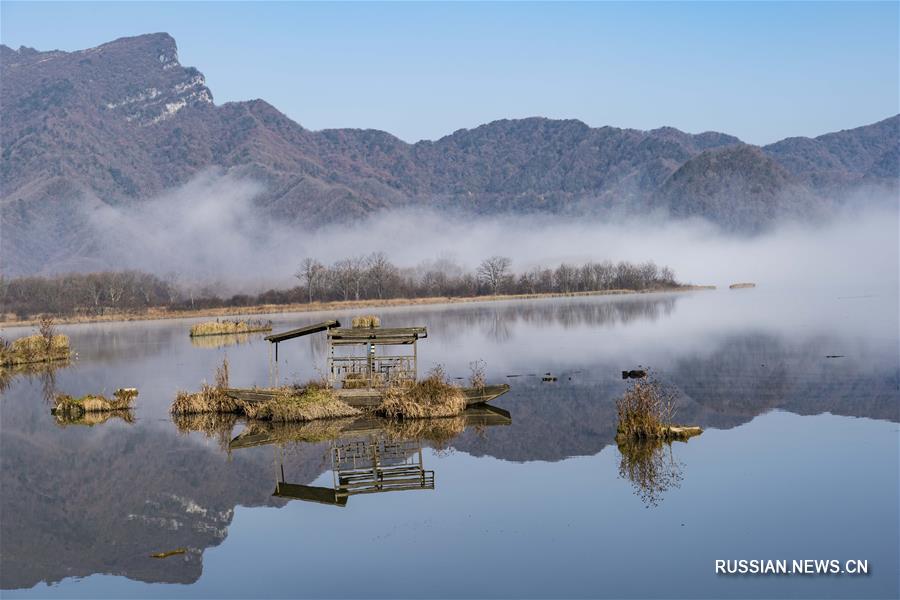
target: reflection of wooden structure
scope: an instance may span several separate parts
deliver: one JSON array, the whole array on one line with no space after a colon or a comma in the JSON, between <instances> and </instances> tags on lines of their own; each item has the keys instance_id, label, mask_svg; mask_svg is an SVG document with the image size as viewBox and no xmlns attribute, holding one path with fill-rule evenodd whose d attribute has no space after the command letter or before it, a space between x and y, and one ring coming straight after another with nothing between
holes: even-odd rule
<instances>
[{"instance_id":1,"label":"reflection of wooden structure","mask_svg":"<svg viewBox=\"0 0 900 600\"><path fill-rule=\"evenodd\" d=\"M445 419L424 419L413 422L419 429L412 433L403 429L403 425L386 419L368 416L334 422L326 428L326 423L254 423L230 442L229 451L272 444L276 445L276 467L274 496L345 507L350 496L395 491L424 490L435 489L435 471L425 469L423 462L423 440L438 439L445 443L469 427L479 427L509 425L512 421L510 414L505 410L486 405L468 408L460 417ZM333 482L332 487L306 485L287 482L285 473L283 447L289 443L318 443L329 438ZM440 428L459 424L448 433Z\"/></svg>"},{"instance_id":2,"label":"reflection of wooden structure","mask_svg":"<svg viewBox=\"0 0 900 600\"><path fill-rule=\"evenodd\" d=\"M391 441L384 437L372 437L344 440L333 442L331 450L333 481L333 488L287 483L285 479L283 461L280 470L280 477L276 476L274 496L344 506L350 496L393 491L430 490L435 488L434 471L424 469L421 443L410 441Z\"/></svg>"},{"instance_id":3,"label":"reflection of wooden structure","mask_svg":"<svg viewBox=\"0 0 900 600\"><path fill-rule=\"evenodd\" d=\"M281 342L325 331L327 338L327 379L339 398L354 407L374 407L381 403L383 390L388 386L408 384L417 380L417 341L428 337L426 327L383 328L379 326L343 328L336 319L323 322L264 337L273 344L276 366L278 359L278 347ZM510 390L506 384L461 389L469 406L485 403ZM250 402L264 400L276 392L255 389L251 390L230 389L225 392L235 398Z\"/></svg>"}]
</instances>

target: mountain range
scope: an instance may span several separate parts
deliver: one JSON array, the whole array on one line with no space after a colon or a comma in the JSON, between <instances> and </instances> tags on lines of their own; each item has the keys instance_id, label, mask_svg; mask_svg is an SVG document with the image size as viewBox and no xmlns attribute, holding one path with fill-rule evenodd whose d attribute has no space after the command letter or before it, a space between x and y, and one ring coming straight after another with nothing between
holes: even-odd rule
<instances>
[{"instance_id":1,"label":"mountain range","mask_svg":"<svg viewBox=\"0 0 900 600\"><path fill-rule=\"evenodd\" d=\"M114 206L126 211L211 169L258 181L264 190L253 200L260 214L297 228L362 219L382 209L425 207L490 215L521 213L606 216L660 212L678 218L703 217L728 230L752 233L763 230L784 217L824 215L860 190L885 188L895 194L900 176L900 114L870 125L811 138L789 138L761 148L718 132L691 134L669 127L645 131L607 127L593 128L579 121L536 118L496 121L431 141L409 144L383 131L355 129L307 130L261 99L216 105L201 71L180 65L175 40L165 32L120 39L75 53L0 46L0 90L2 157L0 161L0 268L6 276L51 271L59 257L92 253L85 215L97 207Z\"/></svg>"}]
</instances>

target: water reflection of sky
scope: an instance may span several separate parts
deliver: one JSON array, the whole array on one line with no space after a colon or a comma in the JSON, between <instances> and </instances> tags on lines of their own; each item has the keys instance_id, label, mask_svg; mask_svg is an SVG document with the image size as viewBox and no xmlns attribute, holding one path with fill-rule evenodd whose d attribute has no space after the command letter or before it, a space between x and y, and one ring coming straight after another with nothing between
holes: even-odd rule
<instances>
[{"instance_id":1,"label":"water reflection of sky","mask_svg":"<svg viewBox=\"0 0 900 600\"><path fill-rule=\"evenodd\" d=\"M385 325L426 325L430 337L419 345L421 364L443 363L452 376L467 376L470 360L485 359L490 380L510 382L514 389L496 403L512 413L512 425L465 431L436 454L426 448L426 467L436 472L436 490L356 497L345 509L272 498L272 447L259 447L226 455L214 438L176 433L166 411L176 389L195 389L228 355L234 385L266 384L269 346L259 337L221 348L194 348L187 335L190 320L66 326L80 359L55 373L54 386L65 393L108 392L125 385L140 387L135 425L113 421L94 427L56 427L41 396L46 381L39 375L12 378L1 403L3 588L16 588L73 576L89 577L21 592L63 596L241 596L265 594L276 596L651 596L660 597L793 596L808 597L897 596L898 551L898 333L897 298L798 297L760 289L630 297L602 297L379 310ZM619 476L621 455L615 445L615 400L625 388L618 371L649 364L682 391L678 418L709 428L701 437L672 447L681 478L649 509L630 480ZM715 577L715 558L868 558L874 572L869 577ZM301 483L330 482L326 443L292 445L287 464ZM281 376L305 379L314 375L313 361L324 362L322 351L302 339L282 346ZM142 556L170 544L196 547L187 557L153 561ZM325 315L275 315L275 330L304 325ZM557 384L543 384L529 373L561 375ZM189 588L141 582L196 582Z\"/></svg>"}]
</instances>

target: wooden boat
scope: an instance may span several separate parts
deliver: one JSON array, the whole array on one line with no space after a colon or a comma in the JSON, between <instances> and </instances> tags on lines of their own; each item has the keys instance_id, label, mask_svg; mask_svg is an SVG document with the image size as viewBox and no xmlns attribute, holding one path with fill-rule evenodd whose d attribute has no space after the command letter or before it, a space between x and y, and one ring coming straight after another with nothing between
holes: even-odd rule
<instances>
[{"instance_id":1,"label":"wooden boat","mask_svg":"<svg viewBox=\"0 0 900 600\"><path fill-rule=\"evenodd\" d=\"M383 398L382 391L377 389L336 389L335 393L337 397L351 406L358 408L373 408L379 405ZM461 391L466 399L467 408L489 402L510 390L509 384L500 384L474 388L462 388ZM229 388L225 390L225 394L234 399L252 403L270 400L280 392L273 390L254 388Z\"/></svg>"}]
</instances>

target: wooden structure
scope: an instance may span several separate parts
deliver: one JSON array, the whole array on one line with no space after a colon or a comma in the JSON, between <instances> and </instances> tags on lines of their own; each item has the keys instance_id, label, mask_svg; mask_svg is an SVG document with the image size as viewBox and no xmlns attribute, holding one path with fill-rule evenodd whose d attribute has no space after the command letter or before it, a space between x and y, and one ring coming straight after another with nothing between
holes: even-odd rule
<instances>
[{"instance_id":1,"label":"wooden structure","mask_svg":"<svg viewBox=\"0 0 900 600\"><path fill-rule=\"evenodd\" d=\"M266 340L274 344L276 363L278 359L278 346L281 342L320 332L326 332L328 347L327 377L331 386L353 389L369 389L400 381L414 381L417 377L417 340L427 338L426 327L388 328L368 327L342 328L338 320L329 320L323 322L267 336ZM408 348L412 350L404 353L396 348Z\"/></svg>"},{"instance_id":2,"label":"wooden structure","mask_svg":"<svg viewBox=\"0 0 900 600\"><path fill-rule=\"evenodd\" d=\"M338 397L350 405L356 407L374 407L381 403L383 390L388 386L415 382L418 375L418 360L417 342L428 337L426 327L383 328L379 326L343 328L338 320L328 320L318 323L264 337L273 344L277 374L278 347L281 342L325 331L327 338L327 362L326 375L329 385L334 388ZM507 384L461 389L469 406L485 403L510 390ZM276 392L255 389L251 390L230 389L225 392L235 398L249 402L265 400Z\"/></svg>"}]
</instances>

